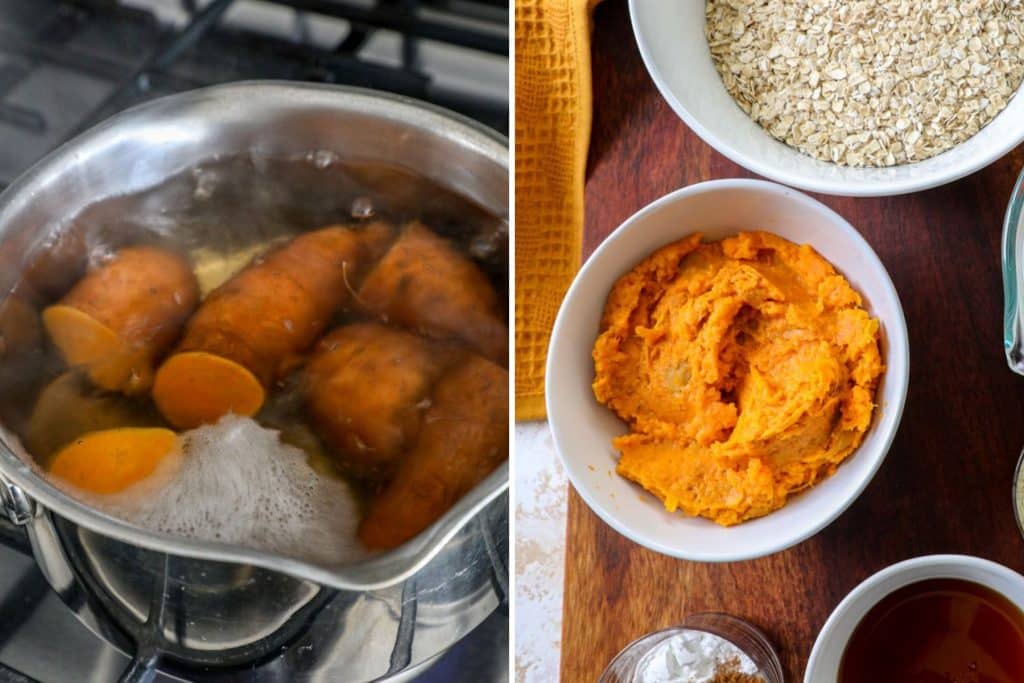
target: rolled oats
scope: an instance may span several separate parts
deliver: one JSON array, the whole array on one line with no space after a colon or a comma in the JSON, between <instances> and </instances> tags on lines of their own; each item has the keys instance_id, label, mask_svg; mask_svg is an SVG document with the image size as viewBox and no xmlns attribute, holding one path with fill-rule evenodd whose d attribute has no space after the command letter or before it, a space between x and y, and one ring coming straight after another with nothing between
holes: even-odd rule
<instances>
[{"instance_id":1,"label":"rolled oats","mask_svg":"<svg viewBox=\"0 0 1024 683\"><path fill-rule=\"evenodd\" d=\"M849 166L888 166L923 160L947 150L973 136L1007 105L1024 78L1024 0L708 0L706 7L706 35L711 54L724 85L742 109L772 136L811 156Z\"/></svg>"}]
</instances>

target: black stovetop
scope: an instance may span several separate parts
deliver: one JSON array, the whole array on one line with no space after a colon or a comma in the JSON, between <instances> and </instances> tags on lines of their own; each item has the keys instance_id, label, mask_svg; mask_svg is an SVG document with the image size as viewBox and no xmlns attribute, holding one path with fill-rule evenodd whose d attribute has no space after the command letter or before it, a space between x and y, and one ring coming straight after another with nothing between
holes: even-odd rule
<instances>
[{"instance_id":1,"label":"black stovetop","mask_svg":"<svg viewBox=\"0 0 1024 683\"><path fill-rule=\"evenodd\" d=\"M120 3L109 0L0 0L0 189L59 144L114 113L145 100L183 90L235 80L254 79L288 79L352 85L388 91L428 101L476 119L506 134L508 129L508 4L491 0L215 0L203 4L190 0L132 0Z\"/></svg>"}]
</instances>

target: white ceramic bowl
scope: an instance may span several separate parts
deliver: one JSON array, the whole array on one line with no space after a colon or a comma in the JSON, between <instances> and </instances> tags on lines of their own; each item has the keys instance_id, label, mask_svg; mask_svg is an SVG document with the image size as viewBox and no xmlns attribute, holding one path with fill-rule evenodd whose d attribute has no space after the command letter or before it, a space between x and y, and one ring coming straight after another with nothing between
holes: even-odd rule
<instances>
[{"instance_id":1,"label":"white ceramic bowl","mask_svg":"<svg viewBox=\"0 0 1024 683\"><path fill-rule=\"evenodd\" d=\"M1001 594L1024 611L1024 577L1002 565L976 557L959 555L934 555L915 558L891 566L871 576L855 588L835 609L819 634L813 647L804 676L804 683L818 683L837 680L842 656L854 630L870 609L886 596L904 586L928 579L943 578L961 579L983 585Z\"/></svg>"},{"instance_id":2,"label":"white ceramic bowl","mask_svg":"<svg viewBox=\"0 0 1024 683\"><path fill-rule=\"evenodd\" d=\"M701 561L734 561L771 554L805 540L835 519L864 489L882 463L899 424L908 385L908 338L900 300L884 267L862 236L833 210L797 191L770 182L751 180L719 180L692 185L664 197L636 213L606 239L579 272L565 298L554 325L547 366L547 411L555 442L573 485L590 507L609 525L639 544L671 556ZM618 452L611 445L612 438L626 432L626 425L595 399L591 387L595 372L591 354L605 301L615 281L658 248L699 230L710 242L754 228L769 231L797 243L808 243L839 269L865 298L870 313L881 321L886 372L879 389L874 421L860 448L831 477L790 500L785 507L769 515L727 529L704 519L667 512L658 499L615 473Z\"/></svg>"},{"instance_id":3,"label":"white ceramic bowl","mask_svg":"<svg viewBox=\"0 0 1024 683\"><path fill-rule=\"evenodd\" d=\"M921 162L886 168L850 168L814 159L791 148L769 136L741 110L728 93L716 71L705 38L705 0L630 0L630 11L635 35L645 64L660 92L677 114L705 141L728 158L750 170L779 182L807 190L840 195L873 196L907 193L947 183L974 172L1002 156L1024 140L1024 98L1013 98L1006 109L976 135L947 152Z\"/></svg>"}]
</instances>

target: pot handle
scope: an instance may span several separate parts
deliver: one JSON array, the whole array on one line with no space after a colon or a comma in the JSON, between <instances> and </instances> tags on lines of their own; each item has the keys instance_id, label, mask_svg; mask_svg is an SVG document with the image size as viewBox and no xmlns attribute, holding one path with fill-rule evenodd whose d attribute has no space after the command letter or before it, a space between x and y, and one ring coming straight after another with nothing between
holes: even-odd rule
<instances>
[{"instance_id":1,"label":"pot handle","mask_svg":"<svg viewBox=\"0 0 1024 683\"><path fill-rule=\"evenodd\" d=\"M25 554L32 554L27 527L34 517L36 508L33 500L26 495L21 489L0 475L0 544L5 545Z\"/></svg>"},{"instance_id":2,"label":"pot handle","mask_svg":"<svg viewBox=\"0 0 1024 683\"><path fill-rule=\"evenodd\" d=\"M22 527L28 524L35 515L35 502L25 494L19 487L0 475L0 509L10 523L17 527Z\"/></svg>"}]
</instances>

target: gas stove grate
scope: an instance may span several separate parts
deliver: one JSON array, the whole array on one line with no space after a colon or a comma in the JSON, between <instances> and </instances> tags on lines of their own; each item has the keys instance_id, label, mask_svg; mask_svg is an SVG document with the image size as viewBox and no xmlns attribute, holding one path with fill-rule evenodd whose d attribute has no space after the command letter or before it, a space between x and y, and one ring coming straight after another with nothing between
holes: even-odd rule
<instances>
[{"instance_id":1,"label":"gas stove grate","mask_svg":"<svg viewBox=\"0 0 1024 683\"><path fill-rule=\"evenodd\" d=\"M0 151L0 188L4 187L43 155L106 117L144 100L191 88L244 79L291 79L368 87L425 100L467 115L507 134L508 127L507 73L508 51L508 3L489 0L216 0L206 3L184 0L175 8L184 17L178 26L160 19L155 8L135 7L98 0L0 0ZM246 11L289 16L291 35L256 28L228 19ZM444 64L475 59L484 66L476 84L472 78L445 78ZM310 38L310 21L332 22L338 27L336 39ZM427 62L439 49L450 51L440 70ZM381 58L380 43L387 43L395 54Z\"/></svg>"}]
</instances>

